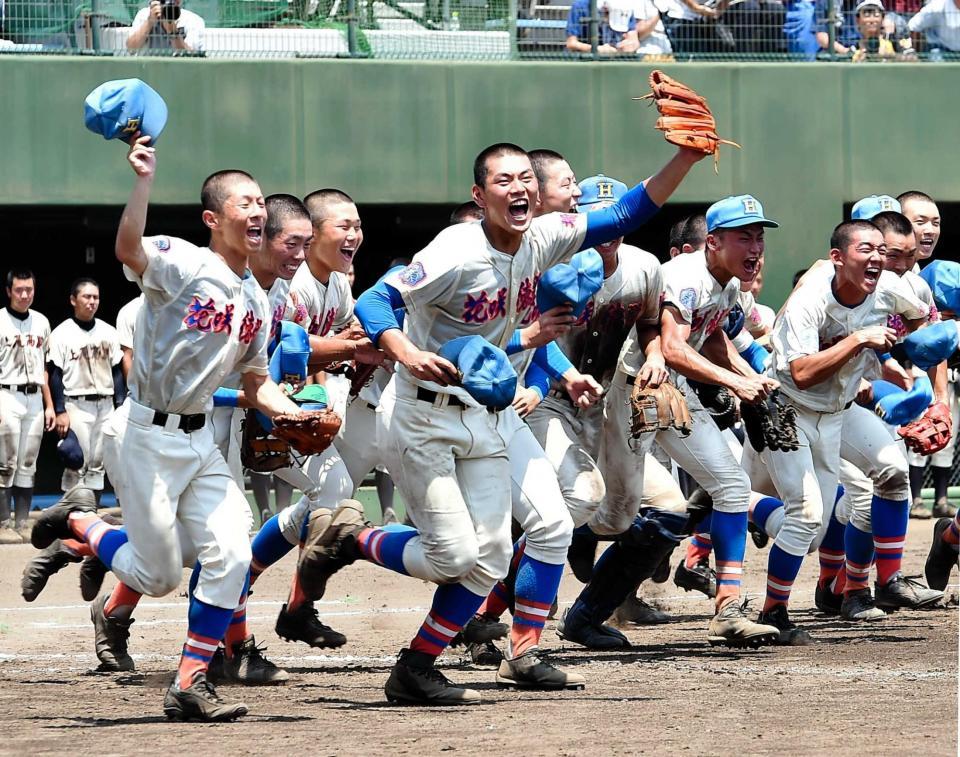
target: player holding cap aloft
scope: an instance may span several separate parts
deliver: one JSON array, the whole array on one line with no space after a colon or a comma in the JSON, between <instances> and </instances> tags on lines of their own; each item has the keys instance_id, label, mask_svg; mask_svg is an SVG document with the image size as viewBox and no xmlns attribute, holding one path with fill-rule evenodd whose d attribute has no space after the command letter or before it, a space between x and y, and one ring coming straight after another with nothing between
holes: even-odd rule
<instances>
[{"instance_id":1,"label":"player holding cap aloft","mask_svg":"<svg viewBox=\"0 0 960 757\"><path fill-rule=\"evenodd\" d=\"M260 249L266 217L262 193L253 178L239 170L221 171L207 178L201 191L202 219L212 234L209 249L167 236L143 237L156 164L155 148L148 146L154 136L133 133L127 159L137 178L119 225L115 250L127 276L141 287L146 297L138 321L129 396L106 424L104 450L106 469L124 506L125 530L114 530L94 515L94 497L88 489L74 488L39 518L32 532L33 546L43 549L56 538L74 537L87 543L100 560L117 575L132 594L164 595L178 587L185 559L198 559L202 568L190 602L187 639L177 673L164 699L164 713L172 719L229 720L247 713L245 705L223 703L205 675L208 664L233 615L245 583L251 555L247 533L248 507L213 439L206 417L212 407L212 396L226 373L239 368L246 397L270 417L300 411L267 376L266 346L271 318L265 295L247 269L247 258ZM103 123L102 114L94 113L88 122ZM152 122L148 113L140 113L143 125Z\"/></svg>"}]
</instances>

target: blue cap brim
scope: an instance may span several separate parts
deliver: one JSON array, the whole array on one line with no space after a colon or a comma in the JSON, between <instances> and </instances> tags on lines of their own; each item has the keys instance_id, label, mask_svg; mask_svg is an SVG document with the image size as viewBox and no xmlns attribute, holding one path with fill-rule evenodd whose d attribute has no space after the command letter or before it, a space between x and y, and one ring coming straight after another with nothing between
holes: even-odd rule
<instances>
[{"instance_id":1,"label":"blue cap brim","mask_svg":"<svg viewBox=\"0 0 960 757\"><path fill-rule=\"evenodd\" d=\"M723 229L739 228L745 226L757 224L769 228L779 228L780 224L772 220L764 218L759 219L755 218L744 218L728 222L709 230L710 232Z\"/></svg>"}]
</instances>

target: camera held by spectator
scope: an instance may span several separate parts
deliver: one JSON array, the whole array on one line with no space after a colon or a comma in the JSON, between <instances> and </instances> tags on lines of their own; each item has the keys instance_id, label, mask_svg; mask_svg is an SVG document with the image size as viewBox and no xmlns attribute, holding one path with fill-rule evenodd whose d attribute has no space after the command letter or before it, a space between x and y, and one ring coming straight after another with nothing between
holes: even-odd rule
<instances>
[{"instance_id":1,"label":"camera held by spectator","mask_svg":"<svg viewBox=\"0 0 960 757\"><path fill-rule=\"evenodd\" d=\"M134 19L131 33L126 42L128 50L164 50L194 52L202 52L205 23L199 15L182 8L182 0L151 0L149 6L140 10Z\"/></svg>"},{"instance_id":2,"label":"camera held by spectator","mask_svg":"<svg viewBox=\"0 0 960 757\"><path fill-rule=\"evenodd\" d=\"M885 23L885 10L881 0L861 0L855 8L857 29L860 37L853 49L852 61L856 62L867 60L903 58L913 53L909 38L897 39L895 35L895 25L893 34Z\"/></svg>"}]
</instances>

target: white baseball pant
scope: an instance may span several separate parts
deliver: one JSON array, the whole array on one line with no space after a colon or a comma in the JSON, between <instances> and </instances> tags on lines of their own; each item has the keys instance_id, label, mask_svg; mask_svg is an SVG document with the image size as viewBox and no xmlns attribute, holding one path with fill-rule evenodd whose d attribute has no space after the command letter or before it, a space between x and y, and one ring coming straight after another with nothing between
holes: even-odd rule
<instances>
[{"instance_id":1,"label":"white baseball pant","mask_svg":"<svg viewBox=\"0 0 960 757\"><path fill-rule=\"evenodd\" d=\"M66 398L65 407L69 417L70 427L75 433L83 453L84 462L80 470L64 469L60 486L64 492L79 483L93 490L102 490L104 486L103 441L103 427L113 410L113 397L103 397L98 400L86 400Z\"/></svg>"},{"instance_id":2,"label":"white baseball pant","mask_svg":"<svg viewBox=\"0 0 960 757\"><path fill-rule=\"evenodd\" d=\"M0 388L0 488L8 488L12 486L28 488L34 486L37 459L43 431L44 419L42 395L40 391L29 394Z\"/></svg>"}]
</instances>

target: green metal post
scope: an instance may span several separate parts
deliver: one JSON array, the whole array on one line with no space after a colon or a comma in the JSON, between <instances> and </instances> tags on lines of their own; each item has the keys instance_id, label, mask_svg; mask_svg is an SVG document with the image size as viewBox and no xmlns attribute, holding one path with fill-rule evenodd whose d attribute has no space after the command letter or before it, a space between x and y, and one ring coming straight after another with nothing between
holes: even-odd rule
<instances>
[{"instance_id":1,"label":"green metal post","mask_svg":"<svg viewBox=\"0 0 960 757\"><path fill-rule=\"evenodd\" d=\"M599 56L599 29L598 6L597 0L590 0L590 7L589 5L590 15L589 21L590 27L590 40L592 57L596 60Z\"/></svg>"},{"instance_id":2,"label":"green metal post","mask_svg":"<svg viewBox=\"0 0 960 757\"><path fill-rule=\"evenodd\" d=\"M508 5L508 22L510 41L510 49L511 59L516 60L518 57L518 30L517 26L518 12L518 4L517 0L509 0Z\"/></svg>"},{"instance_id":3,"label":"green metal post","mask_svg":"<svg viewBox=\"0 0 960 757\"><path fill-rule=\"evenodd\" d=\"M356 57L358 53L357 28L356 0L347 0L347 33L348 49L351 57Z\"/></svg>"}]
</instances>

